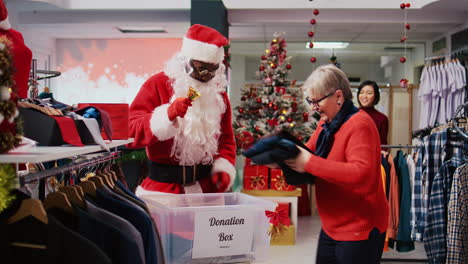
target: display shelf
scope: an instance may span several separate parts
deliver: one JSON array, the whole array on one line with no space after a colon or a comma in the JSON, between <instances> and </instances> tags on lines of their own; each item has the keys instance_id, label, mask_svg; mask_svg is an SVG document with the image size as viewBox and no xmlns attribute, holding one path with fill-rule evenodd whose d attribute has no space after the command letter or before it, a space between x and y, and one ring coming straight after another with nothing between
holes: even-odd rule
<instances>
[{"instance_id":1,"label":"display shelf","mask_svg":"<svg viewBox=\"0 0 468 264\"><path fill-rule=\"evenodd\" d=\"M37 163L51 161L60 159L70 157L92 153L101 151L105 151L105 149L99 145L88 145L81 147L72 146L68 145L62 146L37 146L30 149L24 150L21 149L17 150L13 150L9 152L4 154L0 154L0 163ZM125 140L113 140L112 142L108 140L105 141L109 149L124 145L132 142L135 140L132 138Z\"/></svg>"}]
</instances>

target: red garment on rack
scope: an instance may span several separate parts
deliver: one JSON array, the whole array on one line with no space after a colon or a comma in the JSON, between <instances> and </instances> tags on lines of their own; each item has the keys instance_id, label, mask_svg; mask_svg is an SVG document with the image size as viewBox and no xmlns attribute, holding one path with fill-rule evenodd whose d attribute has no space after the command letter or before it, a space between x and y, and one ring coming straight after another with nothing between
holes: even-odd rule
<instances>
[{"instance_id":1,"label":"red garment on rack","mask_svg":"<svg viewBox=\"0 0 468 264\"><path fill-rule=\"evenodd\" d=\"M49 116L52 118L54 118L58 125L60 129L62 136L62 137L65 142L75 146L85 146L82 142L76 127L74 120L68 117Z\"/></svg>"}]
</instances>

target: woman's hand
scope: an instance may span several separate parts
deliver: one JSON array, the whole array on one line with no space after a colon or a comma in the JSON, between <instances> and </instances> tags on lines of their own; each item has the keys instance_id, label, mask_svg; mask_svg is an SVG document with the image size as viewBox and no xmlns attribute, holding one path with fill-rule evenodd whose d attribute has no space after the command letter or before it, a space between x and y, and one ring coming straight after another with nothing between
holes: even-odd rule
<instances>
[{"instance_id":1,"label":"woman's hand","mask_svg":"<svg viewBox=\"0 0 468 264\"><path fill-rule=\"evenodd\" d=\"M285 164L287 165L292 169L300 173L305 172L305 166L309 159L310 159L311 155L308 151L299 146L296 146L299 148L300 152L296 158L294 159L285 160Z\"/></svg>"}]
</instances>

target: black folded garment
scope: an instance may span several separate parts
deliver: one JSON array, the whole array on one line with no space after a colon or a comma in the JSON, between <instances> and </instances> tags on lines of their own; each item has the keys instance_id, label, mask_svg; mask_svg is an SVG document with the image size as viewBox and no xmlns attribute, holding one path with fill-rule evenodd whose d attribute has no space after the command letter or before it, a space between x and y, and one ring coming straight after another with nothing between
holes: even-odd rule
<instances>
[{"instance_id":1,"label":"black folded garment","mask_svg":"<svg viewBox=\"0 0 468 264\"><path fill-rule=\"evenodd\" d=\"M264 138L257 142L250 148L242 153L246 157L251 159L255 164L264 165L277 163L282 170L287 183L292 185L307 184L312 184L314 181L314 176L308 173L300 173L292 169L283 162L286 160L296 158L300 151L297 145L302 147L311 153L314 153L309 149L299 140L286 131L283 130L268 137Z\"/></svg>"}]
</instances>

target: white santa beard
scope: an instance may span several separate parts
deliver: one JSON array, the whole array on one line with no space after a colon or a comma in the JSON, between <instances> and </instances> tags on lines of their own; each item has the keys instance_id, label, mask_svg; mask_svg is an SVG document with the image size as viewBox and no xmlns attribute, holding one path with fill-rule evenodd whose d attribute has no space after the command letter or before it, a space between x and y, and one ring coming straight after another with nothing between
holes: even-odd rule
<instances>
[{"instance_id":1,"label":"white santa beard","mask_svg":"<svg viewBox=\"0 0 468 264\"><path fill-rule=\"evenodd\" d=\"M190 86L196 89L200 92L201 96L193 101L184 118L178 118L178 131L174 138L174 142L171 153L179 162L182 165L207 164L211 164L215 155L217 154L218 146L218 141L220 134L220 126L221 116L226 110L226 106L221 92L224 91L224 87L218 84L225 84L224 74L220 74L216 76L210 81L205 83L197 81L184 72L184 74L178 74L177 78L173 84L174 92L171 102L179 97L186 97L188 88Z\"/></svg>"}]
</instances>

